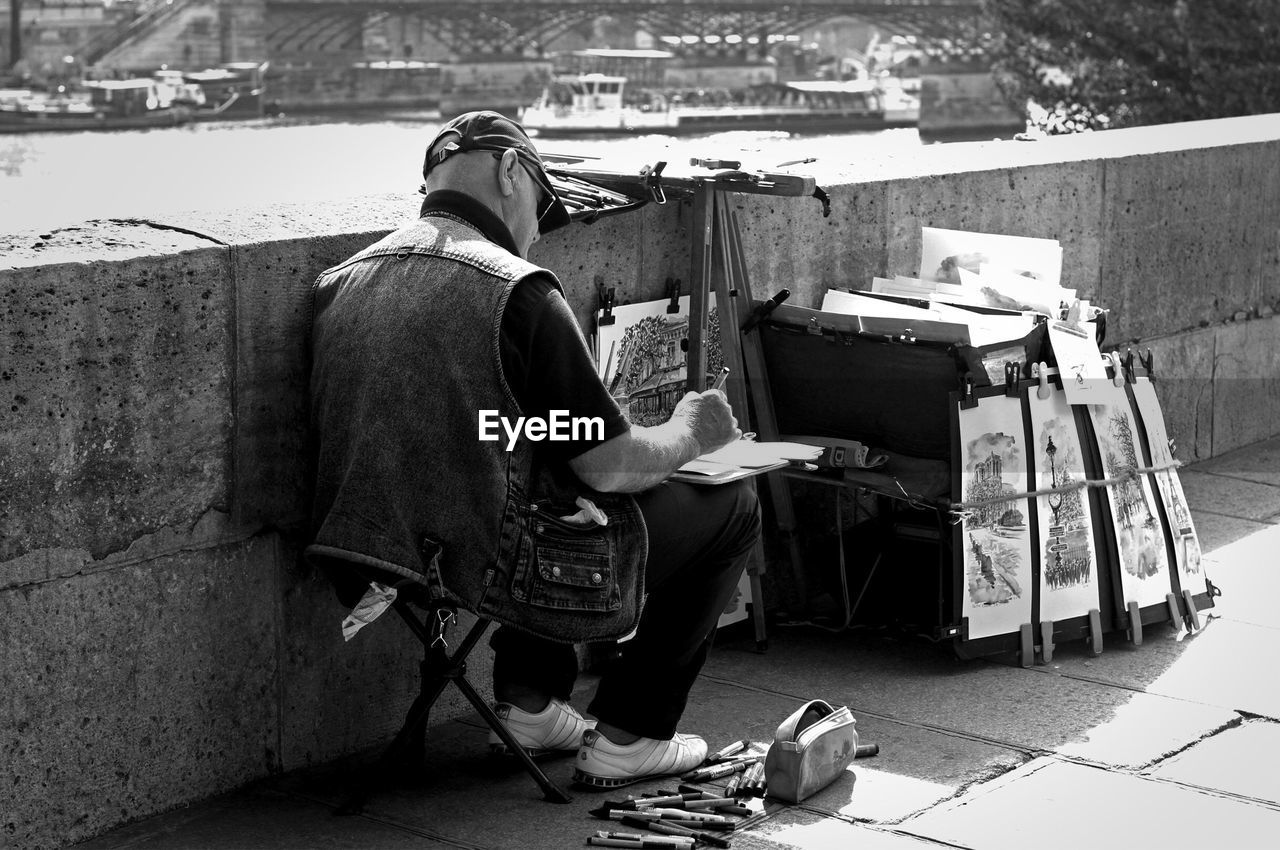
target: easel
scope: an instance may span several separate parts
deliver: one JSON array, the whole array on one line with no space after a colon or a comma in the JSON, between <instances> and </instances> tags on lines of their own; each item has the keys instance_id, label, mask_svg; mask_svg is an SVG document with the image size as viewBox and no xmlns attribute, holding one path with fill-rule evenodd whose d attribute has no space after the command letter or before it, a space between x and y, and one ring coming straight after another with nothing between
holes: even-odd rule
<instances>
[{"instance_id":1,"label":"easel","mask_svg":"<svg viewBox=\"0 0 1280 850\"><path fill-rule=\"evenodd\" d=\"M573 165L548 168L553 178L571 181L578 199L586 198L585 207L574 215L586 221L635 208L648 202L666 203L669 195L692 198L690 300L686 379L688 391L700 392L708 387L706 345L710 294L714 288L720 320L723 361L730 369L725 391L743 432L754 430L763 442L779 439L759 335L750 328L786 297L786 291L756 306L753 299L736 214L729 199L732 194L754 194L784 197L814 197L823 202L824 215L830 214L827 197L812 177L789 174L741 171L739 161L693 160L692 164L718 173L692 177L673 177L662 175L666 162L644 168L637 176L578 168L581 159L543 155ZM780 472L766 473L778 534L788 545L790 564L800 565L794 513L787 486ZM767 646L761 577L764 566L763 545L758 544L748 567L756 642L762 652ZM755 404L755 423L753 427L747 391Z\"/></svg>"},{"instance_id":2,"label":"easel","mask_svg":"<svg viewBox=\"0 0 1280 850\"><path fill-rule=\"evenodd\" d=\"M706 388L706 343L709 295L714 287L721 328L720 339L724 363L730 369L725 391L743 432L754 430L762 441L773 441L779 438L759 334L752 332L752 326L786 296L777 297L757 306L750 286L736 213L731 204L731 193L763 194L794 197L815 195L816 185L813 178L790 175L762 174L743 182L743 172L731 171L723 175L696 179L693 198L690 317L686 371L689 391L698 392ZM766 473L778 536L788 545L790 564L800 565L793 506L781 471ZM762 543L758 543L748 570L753 603L752 608L757 649L764 651L767 647L761 576L765 565ZM747 389L755 404L755 422L753 427Z\"/></svg>"}]
</instances>

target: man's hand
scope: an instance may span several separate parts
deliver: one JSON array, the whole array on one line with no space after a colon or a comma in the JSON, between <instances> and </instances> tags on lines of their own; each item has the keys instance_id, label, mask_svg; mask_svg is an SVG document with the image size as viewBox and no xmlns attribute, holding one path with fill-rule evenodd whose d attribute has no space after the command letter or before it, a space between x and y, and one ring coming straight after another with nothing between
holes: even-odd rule
<instances>
[{"instance_id":1,"label":"man's hand","mask_svg":"<svg viewBox=\"0 0 1280 850\"><path fill-rule=\"evenodd\" d=\"M719 390L707 390L700 394L689 391L677 405L671 416L673 422L684 422L699 445L699 454L707 454L741 438L742 434L732 410L723 392Z\"/></svg>"},{"instance_id":2,"label":"man's hand","mask_svg":"<svg viewBox=\"0 0 1280 850\"><path fill-rule=\"evenodd\" d=\"M741 437L736 419L722 390L709 390L700 394L689 392L680 401L667 422L653 427L632 426L630 430L573 458L568 464L581 481L597 490L609 492L638 492L660 483L680 466L698 456L718 449Z\"/></svg>"}]
</instances>

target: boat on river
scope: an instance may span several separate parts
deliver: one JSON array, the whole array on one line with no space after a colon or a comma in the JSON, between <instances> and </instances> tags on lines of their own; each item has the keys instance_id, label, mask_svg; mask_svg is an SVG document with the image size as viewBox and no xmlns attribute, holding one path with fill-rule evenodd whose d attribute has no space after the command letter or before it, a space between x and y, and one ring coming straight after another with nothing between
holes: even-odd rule
<instances>
[{"instance_id":1,"label":"boat on river","mask_svg":"<svg viewBox=\"0 0 1280 850\"><path fill-rule=\"evenodd\" d=\"M918 100L900 90L886 91L874 81L824 82L756 85L734 90L627 90L627 77L590 73L555 78L539 99L522 110L519 118L526 129L546 135L612 133L692 133L728 130L819 130L836 131L867 130L915 126L919 116Z\"/></svg>"},{"instance_id":2,"label":"boat on river","mask_svg":"<svg viewBox=\"0 0 1280 850\"><path fill-rule=\"evenodd\" d=\"M49 94L25 89L0 89L0 133L118 130L178 126L193 121L257 118L264 115L263 75L266 65L258 63L238 63L194 73L160 69L150 76L118 80L91 80Z\"/></svg>"},{"instance_id":3,"label":"boat on river","mask_svg":"<svg viewBox=\"0 0 1280 850\"><path fill-rule=\"evenodd\" d=\"M159 82L152 80L135 79L131 80L107 80L84 83L81 91L74 92L61 91L48 95L20 89L0 90L0 133L76 131L110 129L130 129L181 125L192 119L193 109L186 105L163 100Z\"/></svg>"}]
</instances>

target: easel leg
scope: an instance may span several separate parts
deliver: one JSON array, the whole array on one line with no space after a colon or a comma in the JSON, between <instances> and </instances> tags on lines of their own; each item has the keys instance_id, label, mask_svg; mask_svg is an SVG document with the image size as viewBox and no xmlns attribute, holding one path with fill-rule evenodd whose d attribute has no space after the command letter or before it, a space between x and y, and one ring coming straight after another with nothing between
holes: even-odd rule
<instances>
[{"instance_id":1,"label":"easel leg","mask_svg":"<svg viewBox=\"0 0 1280 850\"><path fill-rule=\"evenodd\" d=\"M742 306L749 310L753 304L753 296L735 212L725 199L721 199L715 206L721 275L716 276L718 309L721 316L722 336L727 337L725 329L742 327ZM754 428L761 440L770 441L779 439L759 332L742 334L725 347L726 356L731 354L739 361L729 366L742 375L749 389L755 412ZM807 609L808 596L795 529L796 522L787 482L779 473L768 473L766 479L778 534L786 543L791 573L802 608ZM739 409L745 413L747 409L744 390Z\"/></svg>"},{"instance_id":2,"label":"easel leg","mask_svg":"<svg viewBox=\"0 0 1280 850\"><path fill-rule=\"evenodd\" d=\"M767 651L768 645L761 576L761 570L754 563L748 570L749 582L752 601L752 614L757 651L762 652ZM758 543L754 557L758 565L763 565L763 545Z\"/></svg>"}]
</instances>

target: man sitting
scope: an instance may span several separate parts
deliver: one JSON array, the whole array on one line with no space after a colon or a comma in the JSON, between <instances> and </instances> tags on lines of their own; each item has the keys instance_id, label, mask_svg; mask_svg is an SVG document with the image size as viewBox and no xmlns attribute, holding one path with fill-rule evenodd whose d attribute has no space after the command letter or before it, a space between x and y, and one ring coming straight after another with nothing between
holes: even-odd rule
<instances>
[{"instance_id":1,"label":"man sitting","mask_svg":"<svg viewBox=\"0 0 1280 850\"><path fill-rule=\"evenodd\" d=\"M616 787L649 777L685 772L705 760L706 742L675 730L716 628L760 532L759 508L750 483L698 488L666 480L682 464L742 436L720 390L686 394L667 422L650 428L630 424L598 377L586 344L555 275L525 259L539 236L571 221L530 139L516 122L494 112L474 112L445 124L428 147L423 170L427 191L418 220L320 275L315 285L311 337L311 416L318 447L311 560L339 577L345 565L366 565L419 581L432 591L500 624L493 636L495 708L517 740L531 752L578 750L575 780L595 787ZM602 677L586 720L568 704L578 668L573 643L621 638L636 629ZM575 440L484 438L485 423L547 420L556 416L600 424L596 429L576 429Z\"/></svg>"}]
</instances>

